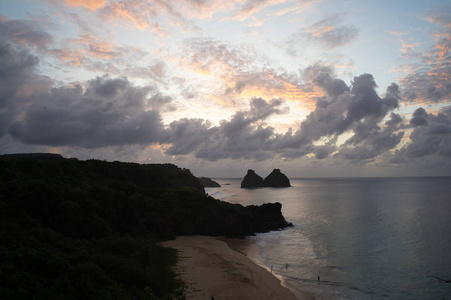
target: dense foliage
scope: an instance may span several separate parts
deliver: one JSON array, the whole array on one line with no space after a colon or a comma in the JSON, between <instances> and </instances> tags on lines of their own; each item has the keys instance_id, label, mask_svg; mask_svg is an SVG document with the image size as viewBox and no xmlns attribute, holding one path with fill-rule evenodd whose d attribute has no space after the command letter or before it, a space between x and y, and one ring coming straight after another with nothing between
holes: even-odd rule
<instances>
[{"instance_id":1,"label":"dense foliage","mask_svg":"<svg viewBox=\"0 0 451 300\"><path fill-rule=\"evenodd\" d=\"M246 208L214 199L206 195L200 181L189 172L170 164L141 165L134 163L110 162L94 160L82 161L54 156L0 156L0 299L150 299L183 297L183 287L171 269L177 258L175 250L159 247L156 241L170 238L176 235L192 234L242 236L259 231L283 227L287 224L281 215L279 206L253 207ZM265 216L272 218L267 226L263 225ZM273 207L280 212L272 215Z\"/></svg>"}]
</instances>

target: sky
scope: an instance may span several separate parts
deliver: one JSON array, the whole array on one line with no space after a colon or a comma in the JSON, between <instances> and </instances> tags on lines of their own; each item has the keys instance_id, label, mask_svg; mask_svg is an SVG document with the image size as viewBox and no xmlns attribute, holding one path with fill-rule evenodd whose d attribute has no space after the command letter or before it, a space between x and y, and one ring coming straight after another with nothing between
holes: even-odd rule
<instances>
[{"instance_id":1,"label":"sky","mask_svg":"<svg viewBox=\"0 0 451 300\"><path fill-rule=\"evenodd\" d=\"M276 167L290 177L429 176L451 176L451 1L395 0L172 0L0 0L0 154L40 152L60 153L65 157L146 163L173 163L199 176L218 178L243 177L251 168L264 177Z\"/></svg>"}]
</instances>

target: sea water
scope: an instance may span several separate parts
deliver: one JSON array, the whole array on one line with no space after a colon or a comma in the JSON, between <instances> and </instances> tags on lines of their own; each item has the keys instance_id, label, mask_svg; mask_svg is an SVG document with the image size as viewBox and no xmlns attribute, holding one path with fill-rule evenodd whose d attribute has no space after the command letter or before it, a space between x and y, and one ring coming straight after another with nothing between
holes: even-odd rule
<instances>
[{"instance_id":1,"label":"sea water","mask_svg":"<svg viewBox=\"0 0 451 300\"><path fill-rule=\"evenodd\" d=\"M283 278L284 284L293 289L301 289L315 293L321 299L451 299L451 283L440 282L439 278L451 281L451 177L420 178L347 178L291 179L291 188L274 188L240 189L241 179L215 179L222 187L206 189L207 193L220 200L247 205L280 202L286 220L295 226L284 230L260 234L248 239L258 246L259 252L254 258Z\"/></svg>"}]
</instances>

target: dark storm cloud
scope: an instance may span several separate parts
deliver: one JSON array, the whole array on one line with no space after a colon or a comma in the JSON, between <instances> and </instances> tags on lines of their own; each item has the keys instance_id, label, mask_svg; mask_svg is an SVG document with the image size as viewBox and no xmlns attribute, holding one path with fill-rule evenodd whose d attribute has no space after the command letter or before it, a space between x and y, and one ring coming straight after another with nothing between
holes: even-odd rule
<instances>
[{"instance_id":1,"label":"dark storm cloud","mask_svg":"<svg viewBox=\"0 0 451 300\"><path fill-rule=\"evenodd\" d=\"M317 103L317 108L311 113L307 117L301 124L301 134L312 140L315 140L323 136L328 136L336 134L340 134L351 128L353 124L363 119L372 120L377 123L390 111L398 107L398 101L395 97L391 96L384 98L380 98L375 91L376 85L372 75L365 74L355 77L350 88L345 88L345 83L341 80L337 79L333 80L323 80L329 77L320 73L317 77L323 79L313 81L320 82L319 87L323 88L329 96L328 99L320 99Z\"/></svg>"},{"instance_id":2,"label":"dark storm cloud","mask_svg":"<svg viewBox=\"0 0 451 300\"><path fill-rule=\"evenodd\" d=\"M388 127L384 129L375 130L374 128L368 129L364 123L359 123L360 126L356 126L354 136L347 141L341 148L340 146L339 156L342 156L348 159L358 160L375 158L377 156L396 147L401 141L404 135L404 132L392 132L394 128ZM352 148L347 146L352 145Z\"/></svg>"},{"instance_id":3,"label":"dark storm cloud","mask_svg":"<svg viewBox=\"0 0 451 300\"><path fill-rule=\"evenodd\" d=\"M187 155L195 151L200 147L202 147L205 143L210 142L210 138L217 130L217 128L211 128L211 124L202 119L194 119L182 118L184 119L177 120L170 123L169 128L167 128L166 137L168 138L167 142L171 143L171 147L164 152L170 155Z\"/></svg>"},{"instance_id":4,"label":"dark storm cloud","mask_svg":"<svg viewBox=\"0 0 451 300\"><path fill-rule=\"evenodd\" d=\"M51 88L56 84L48 78L37 74L35 69L39 62L38 58L26 51L18 51L10 44L0 41L0 137L8 133L12 138L25 144L62 146L100 147L104 146L130 144L147 144L158 141L163 131L163 124L158 110L149 109L155 107L159 108L165 103L170 102L170 98L166 97L149 87L136 87L125 78L112 78L108 76L98 77L86 82L86 91L79 85L69 88L62 87Z\"/></svg>"},{"instance_id":5,"label":"dark storm cloud","mask_svg":"<svg viewBox=\"0 0 451 300\"><path fill-rule=\"evenodd\" d=\"M88 81L85 93L79 85L73 88L55 88L48 93L44 93L35 98L32 105L27 109L24 119L13 123L10 128L10 133L12 137L26 144L37 144L55 146L64 146L99 147L128 144L148 144L158 141L163 129L161 117L158 111L146 110L145 105L150 88L144 87L135 87L125 78L112 78L104 76Z\"/></svg>"},{"instance_id":6,"label":"dark storm cloud","mask_svg":"<svg viewBox=\"0 0 451 300\"><path fill-rule=\"evenodd\" d=\"M413 131L410 136L411 143L403 149L402 153L404 153L409 157L417 158L432 155L451 157L451 106L449 106L436 115L427 113L422 107L416 110L410 123L415 126Z\"/></svg>"},{"instance_id":7,"label":"dark storm cloud","mask_svg":"<svg viewBox=\"0 0 451 300\"><path fill-rule=\"evenodd\" d=\"M19 92L24 92L24 85L30 82L34 77L34 68L38 63L38 58L30 54L26 51L16 51L11 44L6 43L0 40L0 83L2 87L0 91L1 99L0 105L2 106L6 104L9 99L13 97Z\"/></svg>"},{"instance_id":8,"label":"dark storm cloud","mask_svg":"<svg viewBox=\"0 0 451 300\"><path fill-rule=\"evenodd\" d=\"M417 109L414 112L410 121L410 124L416 127L417 126L422 126L427 125L427 121L428 115L425 110L425 109L421 107Z\"/></svg>"},{"instance_id":9,"label":"dark storm cloud","mask_svg":"<svg viewBox=\"0 0 451 300\"><path fill-rule=\"evenodd\" d=\"M329 74L319 73L313 80L316 85L325 91L326 96L318 99L316 107L301 123L301 127L290 137L285 136L279 140L288 148L299 148L295 151L287 151L286 155L292 156L297 155L301 156L313 152L317 158L324 158L336 150L340 152L334 155L355 159L366 159L375 156L396 146L404 134L393 132L399 129L396 122L392 120L393 126L387 126L383 129L379 125L389 112L398 107L399 93L396 85L389 86L385 97L381 98L377 94L375 89L377 86L372 75L368 74L357 76L349 88L341 79L332 79ZM334 145L340 135L347 132L353 134L338 150ZM317 146L317 142L326 144ZM366 151L365 155L359 154Z\"/></svg>"},{"instance_id":10,"label":"dark storm cloud","mask_svg":"<svg viewBox=\"0 0 451 300\"><path fill-rule=\"evenodd\" d=\"M371 159L379 155L396 147L404 136L404 132L399 130L402 120L398 114L391 113L389 120L385 122L386 127L381 127L381 123L390 111L398 107L399 93L398 87L395 83L388 87L384 98L380 98L375 91L376 85L372 76L368 74L364 74L354 79L353 86L351 91L359 100L353 103L348 111L348 118L350 115L353 120L352 130L353 134L339 149L339 155L349 159Z\"/></svg>"},{"instance_id":11,"label":"dark storm cloud","mask_svg":"<svg viewBox=\"0 0 451 300\"><path fill-rule=\"evenodd\" d=\"M43 31L37 23L33 21L27 20L8 20L0 17L0 38L4 40L10 40L16 43L41 48L46 48L49 44L53 42L53 36L47 32Z\"/></svg>"},{"instance_id":12,"label":"dark storm cloud","mask_svg":"<svg viewBox=\"0 0 451 300\"><path fill-rule=\"evenodd\" d=\"M229 121L222 120L218 126L211 127L209 123L199 119L184 119L172 122L169 129L167 131L167 135L172 146L165 152L168 154L187 154L194 152L196 157L212 161L225 158L230 158L237 159L242 158L259 160L268 158L272 155L268 152L271 142L271 137L275 135L272 127L264 127L260 124L271 115L284 113L286 111L282 106L284 101L276 99L269 101L259 98L254 98L251 102L249 110L236 112Z\"/></svg>"},{"instance_id":13,"label":"dark storm cloud","mask_svg":"<svg viewBox=\"0 0 451 300\"><path fill-rule=\"evenodd\" d=\"M275 133L274 128L264 125L267 118L272 115L285 113L282 100L267 101L260 98L252 99L249 110L236 112L228 121L224 120L220 122L219 126L211 127L203 120L185 120L174 121L167 132L168 141L172 146L167 150L167 154L185 154L194 153L196 157L213 161L223 158L252 158L258 160L279 156L294 158L312 154L318 159L324 159L332 154L336 157L358 160L370 159L397 146L404 135L402 129L402 118L398 115L390 112L398 107L399 93L397 85L390 85L384 97L378 96L375 90L377 86L372 76L368 74L357 76L349 87L341 80L333 78L329 74L319 73L313 80L327 95L318 100L316 109L308 115L297 131L289 130L285 134ZM337 138L346 131L351 135L340 147L336 146Z\"/></svg>"},{"instance_id":14,"label":"dark storm cloud","mask_svg":"<svg viewBox=\"0 0 451 300\"><path fill-rule=\"evenodd\" d=\"M16 51L12 45L0 40L0 138L5 134L9 125L19 115L23 113L27 106L32 100L29 96L35 89L42 88L47 88L51 86L51 82L47 77L39 76L34 73L34 68L39 62L38 58L27 51Z\"/></svg>"},{"instance_id":15,"label":"dark storm cloud","mask_svg":"<svg viewBox=\"0 0 451 300\"><path fill-rule=\"evenodd\" d=\"M345 92L349 92L349 88L343 80L337 79L332 79L329 73L321 73L313 79L313 83L317 86L323 89L327 96L331 98L333 98L337 97Z\"/></svg>"},{"instance_id":16,"label":"dark storm cloud","mask_svg":"<svg viewBox=\"0 0 451 300\"><path fill-rule=\"evenodd\" d=\"M392 126L397 125L402 123L403 121L402 117L398 114L392 112L390 115L390 119L386 121L385 125L386 124L388 126Z\"/></svg>"}]
</instances>

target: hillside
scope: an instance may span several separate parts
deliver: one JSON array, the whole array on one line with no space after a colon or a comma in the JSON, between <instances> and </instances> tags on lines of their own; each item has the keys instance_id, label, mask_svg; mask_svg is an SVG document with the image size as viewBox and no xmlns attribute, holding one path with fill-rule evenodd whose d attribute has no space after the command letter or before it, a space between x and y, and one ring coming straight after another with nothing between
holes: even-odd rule
<instances>
[{"instance_id":1,"label":"hillside","mask_svg":"<svg viewBox=\"0 0 451 300\"><path fill-rule=\"evenodd\" d=\"M0 299L141 299L176 298L183 295L183 286L176 278L170 267L177 259L173 250L159 247L156 242L179 235L198 234L204 235L241 237L258 232L282 228L290 225L282 217L280 204L269 204L259 207L245 207L220 201L206 195L200 181L187 170L168 164L143 165L134 163L110 162L95 160L80 161L76 159L65 159L60 156L20 155L0 156L0 254L2 258L0 277Z\"/></svg>"}]
</instances>

